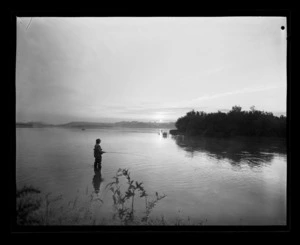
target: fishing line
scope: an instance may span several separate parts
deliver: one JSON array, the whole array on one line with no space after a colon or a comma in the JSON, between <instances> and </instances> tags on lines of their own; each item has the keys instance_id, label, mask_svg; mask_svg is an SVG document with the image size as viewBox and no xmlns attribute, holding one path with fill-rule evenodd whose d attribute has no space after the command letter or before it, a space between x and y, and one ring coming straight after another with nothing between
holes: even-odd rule
<instances>
[{"instance_id":1,"label":"fishing line","mask_svg":"<svg viewBox=\"0 0 300 245\"><path fill-rule=\"evenodd\" d=\"M141 157L147 157L144 155L132 153L120 152L106 152L106 151L102 154L106 153L119 154L133 155ZM90 166L94 166L94 164L89 164Z\"/></svg>"},{"instance_id":2,"label":"fishing line","mask_svg":"<svg viewBox=\"0 0 300 245\"><path fill-rule=\"evenodd\" d=\"M144 155L132 153L120 152L103 152L105 153L109 153L122 154L133 155L145 157Z\"/></svg>"}]
</instances>

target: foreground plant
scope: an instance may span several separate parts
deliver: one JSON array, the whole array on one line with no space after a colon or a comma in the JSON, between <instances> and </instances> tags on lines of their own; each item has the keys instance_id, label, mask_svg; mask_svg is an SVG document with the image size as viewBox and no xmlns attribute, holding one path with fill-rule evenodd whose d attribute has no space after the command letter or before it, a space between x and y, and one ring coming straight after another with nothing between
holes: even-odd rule
<instances>
[{"instance_id":1,"label":"foreground plant","mask_svg":"<svg viewBox=\"0 0 300 245\"><path fill-rule=\"evenodd\" d=\"M159 195L156 191L155 198L150 199L148 194L145 189L142 182L135 181L131 179L129 170L119 168L116 174L113 178L115 181L109 183L105 186L114 194L112 196L113 200L113 204L115 212L113 219L118 218L121 222L121 223L126 225L130 224L134 224L147 223L151 212L157 203L167 195ZM134 206L135 198L144 198L145 202L145 211L143 217L139 218L134 216L135 211ZM119 178L124 177L127 181L127 189L123 194L121 191L121 187Z\"/></svg>"},{"instance_id":2,"label":"foreground plant","mask_svg":"<svg viewBox=\"0 0 300 245\"><path fill-rule=\"evenodd\" d=\"M155 217L149 217L154 208L158 202L167 196L156 193L150 196L145 190L142 182L135 181L130 177L130 173L128 169L119 169L113 179L105 188L109 188L112 193L113 205L114 211L113 220L98 220L95 216L91 209L91 204L93 203L102 205L102 199L94 199L93 195L88 196L88 190L85 191L85 198L82 194L83 200L78 196L72 201L62 204L62 195L56 196L52 196L50 192L44 195L36 188L29 186L25 186L16 192L17 204L16 208L17 218L17 224L22 225L116 225L120 224L127 225L181 225L192 224L190 218L186 221L180 218L173 221L167 221L163 215L159 218ZM143 212L137 213L135 208L137 202L142 205ZM202 225L202 223L194 224L195 225ZM145 210L143 207L143 203L145 203Z\"/></svg>"},{"instance_id":3,"label":"foreground plant","mask_svg":"<svg viewBox=\"0 0 300 245\"><path fill-rule=\"evenodd\" d=\"M16 192L16 212L17 224L20 225L31 225L40 224L40 220L38 216L36 216L36 211L40 208L42 200L38 197L35 195L40 193L40 190L31 186L27 186L25 185L24 187Z\"/></svg>"},{"instance_id":4,"label":"foreground plant","mask_svg":"<svg viewBox=\"0 0 300 245\"><path fill-rule=\"evenodd\" d=\"M95 223L95 220L92 213L91 214L90 209L83 206L78 207L77 203L79 198L77 196L74 201L69 201L68 205L64 207L62 203L62 195L54 196L50 193L42 194L40 190L34 187L26 185L20 189L16 191L16 221L18 225L75 225L84 224L91 225ZM88 200L88 203L95 200Z\"/></svg>"}]
</instances>

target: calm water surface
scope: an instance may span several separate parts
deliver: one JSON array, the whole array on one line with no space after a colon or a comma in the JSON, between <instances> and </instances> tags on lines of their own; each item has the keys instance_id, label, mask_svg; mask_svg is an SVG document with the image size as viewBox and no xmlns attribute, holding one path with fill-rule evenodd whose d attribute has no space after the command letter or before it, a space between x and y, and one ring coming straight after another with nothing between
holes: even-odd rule
<instances>
[{"instance_id":1,"label":"calm water surface","mask_svg":"<svg viewBox=\"0 0 300 245\"><path fill-rule=\"evenodd\" d=\"M286 225L286 203L287 161L285 144L279 141L252 140L196 139L169 136L165 138L158 134L159 129L89 129L85 130L60 128L16 128L16 173L17 187L21 187L25 184L37 186L45 193L51 192L55 195L62 195L63 201L67 202L77 197L100 199L104 202L92 206L93 215L99 219L110 219L113 213L111 193L104 187L110 182L119 168L129 168L132 179L143 182L146 190L150 193L160 192L167 195L153 210L152 217L164 217L171 221L181 217L184 221L189 217L193 223L202 222L207 225ZM104 151L111 152L103 155L101 176L95 174L93 167L93 149L96 138L102 138L101 146ZM143 203L136 202L137 210L142 210ZM84 205L92 205L89 201Z\"/></svg>"}]
</instances>

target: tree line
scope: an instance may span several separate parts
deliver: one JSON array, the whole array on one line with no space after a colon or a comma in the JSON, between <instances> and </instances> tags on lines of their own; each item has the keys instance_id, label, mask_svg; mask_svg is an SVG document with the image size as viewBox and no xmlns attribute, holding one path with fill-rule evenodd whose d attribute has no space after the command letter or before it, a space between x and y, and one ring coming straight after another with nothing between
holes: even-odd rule
<instances>
[{"instance_id":1,"label":"tree line","mask_svg":"<svg viewBox=\"0 0 300 245\"><path fill-rule=\"evenodd\" d=\"M231 110L227 113L219 111L215 113L206 113L202 111L189 111L185 116L178 118L175 124L177 130L171 130L170 133L173 134L197 135L206 136L218 136L222 137L241 136L275 137L286 137L286 117L282 116L278 117L273 115L271 112L267 112L256 110L254 106L251 107L249 111L242 111L242 107L238 106L233 106Z\"/></svg>"}]
</instances>

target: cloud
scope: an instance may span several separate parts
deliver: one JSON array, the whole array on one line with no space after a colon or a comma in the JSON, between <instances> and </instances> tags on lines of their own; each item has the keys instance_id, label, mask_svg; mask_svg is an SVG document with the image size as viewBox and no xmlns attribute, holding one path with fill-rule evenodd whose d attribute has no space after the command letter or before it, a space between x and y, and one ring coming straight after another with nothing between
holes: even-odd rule
<instances>
[{"instance_id":1,"label":"cloud","mask_svg":"<svg viewBox=\"0 0 300 245\"><path fill-rule=\"evenodd\" d=\"M131 120L141 120L145 121L154 120L175 121L178 117L185 115L188 111L195 110L201 110L206 107L193 107L177 106L179 107L171 106L145 106L149 103L142 103L139 105L135 105L131 106L125 105L124 106L116 104L110 105L101 105L103 106L93 108L94 112L93 114L99 118L109 117L120 118L131 118ZM90 109L86 111L91 111L92 108L88 108ZM87 116L89 115L84 115Z\"/></svg>"},{"instance_id":2,"label":"cloud","mask_svg":"<svg viewBox=\"0 0 300 245\"><path fill-rule=\"evenodd\" d=\"M241 89L227 92L215 94L207 95L200 97L197 98L189 102L191 103L205 100L209 100L218 98L232 95L249 93L260 92L268 90L275 89L282 87L284 87L284 85L280 84L276 84L272 85L266 85L254 87L251 88L251 87Z\"/></svg>"},{"instance_id":3,"label":"cloud","mask_svg":"<svg viewBox=\"0 0 300 245\"><path fill-rule=\"evenodd\" d=\"M174 121L178 119L178 117L180 117L184 115L189 111L193 110L201 110L205 108L206 107L153 107L139 106L135 106L131 107L125 106L122 109L122 106L112 106L108 110L109 106L107 106L105 113L107 116L110 115L116 115L116 117L123 118L130 118L136 120L141 120L146 121L153 120Z\"/></svg>"},{"instance_id":4,"label":"cloud","mask_svg":"<svg viewBox=\"0 0 300 245\"><path fill-rule=\"evenodd\" d=\"M105 106L107 110L111 110L115 112L118 112L124 114L149 114L154 113L167 114L171 114L184 111L189 111L195 109L194 107L184 107L186 106L180 107L163 107L157 106L157 107L137 106L120 106L122 105L116 106L117 105L110 106L106 105L108 106ZM200 109L202 108L198 108L196 109Z\"/></svg>"},{"instance_id":5,"label":"cloud","mask_svg":"<svg viewBox=\"0 0 300 245\"><path fill-rule=\"evenodd\" d=\"M211 111L216 108L228 108L236 104L246 107L254 104L263 108L284 110L285 99L284 89L273 90L283 85L267 85L264 83L285 81L284 57L285 53L282 44L286 41L282 31L277 28L277 23L281 24L282 18L265 26L256 19L243 19L242 22L230 19L209 20L205 18L169 19L162 18L154 20L150 18L141 20L129 18L32 18L18 18L17 31L16 99L17 118L49 118L53 120L63 118L126 118L138 119L147 118L176 118L193 109ZM277 31L274 35L260 35L262 31L275 27ZM278 45L273 44L276 38Z\"/></svg>"}]
</instances>

